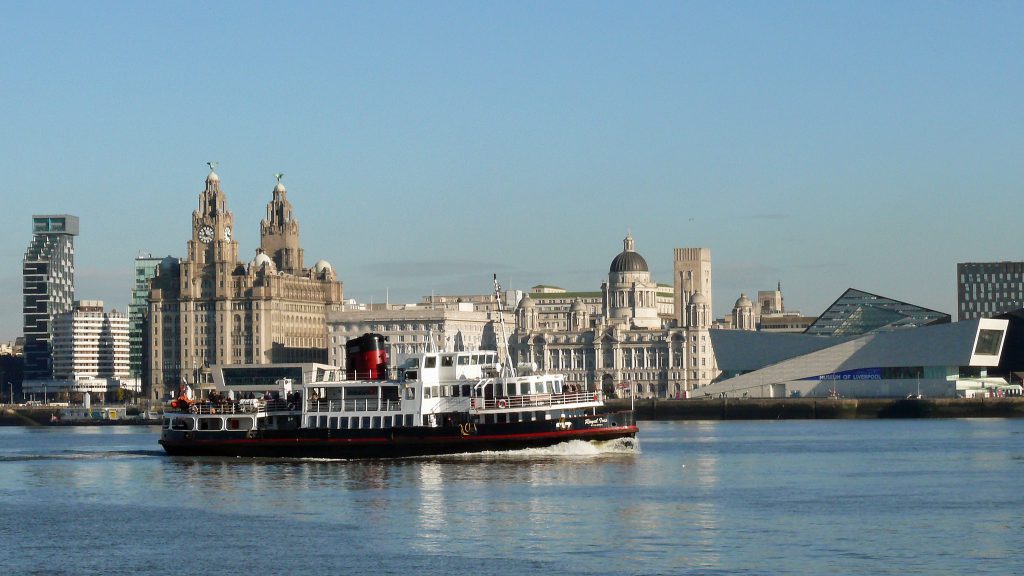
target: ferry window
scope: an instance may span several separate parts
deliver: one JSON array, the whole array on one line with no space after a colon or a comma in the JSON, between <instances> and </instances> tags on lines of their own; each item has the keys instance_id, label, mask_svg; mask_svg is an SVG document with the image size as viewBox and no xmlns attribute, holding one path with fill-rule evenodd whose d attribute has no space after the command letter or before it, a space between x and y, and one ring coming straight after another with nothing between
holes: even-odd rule
<instances>
[{"instance_id":1,"label":"ferry window","mask_svg":"<svg viewBox=\"0 0 1024 576\"><path fill-rule=\"evenodd\" d=\"M451 395L454 397L459 397L460 395L460 386L458 385L454 385L450 387L451 389Z\"/></svg>"},{"instance_id":2,"label":"ferry window","mask_svg":"<svg viewBox=\"0 0 1024 576\"><path fill-rule=\"evenodd\" d=\"M319 419L319 428L323 428L327 427L327 417L325 416L320 416Z\"/></svg>"},{"instance_id":3,"label":"ferry window","mask_svg":"<svg viewBox=\"0 0 1024 576\"><path fill-rule=\"evenodd\" d=\"M561 394L562 392L562 383L559 379L554 382L554 388L553 392L556 394Z\"/></svg>"},{"instance_id":4,"label":"ferry window","mask_svg":"<svg viewBox=\"0 0 1024 576\"><path fill-rule=\"evenodd\" d=\"M423 389L424 393L424 399L428 399L432 397L432 392L431 387L427 386L426 385Z\"/></svg>"},{"instance_id":5,"label":"ferry window","mask_svg":"<svg viewBox=\"0 0 1024 576\"><path fill-rule=\"evenodd\" d=\"M370 417L362 417L361 426L361 428L365 429L370 428Z\"/></svg>"},{"instance_id":6,"label":"ferry window","mask_svg":"<svg viewBox=\"0 0 1024 576\"><path fill-rule=\"evenodd\" d=\"M469 397L470 395L471 387L469 384L466 384L462 385L462 396L465 397Z\"/></svg>"},{"instance_id":7,"label":"ferry window","mask_svg":"<svg viewBox=\"0 0 1024 576\"><path fill-rule=\"evenodd\" d=\"M171 427L176 430L192 430L194 425L193 419L189 418L175 418L175 419Z\"/></svg>"},{"instance_id":8,"label":"ferry window","mask_svg":"<svg viewBox=\"0 0 1024 576\"><path fill-rule=\"evenodd\" d=\"M442 367L452 367L454 364L454 360L452 356L448 355L442 357L442 361L441 363Z\"/></svg>"},{"instance_id":9,"label":"ferry window","mask_svg":"<svg viewBox=\"0 0 1024 576\"><path fill-rule=\"evenodd\" d=\"M166 430L171 428L171 419L166 417L163 421L163 426Z\"/></svg>"},{"instance_id":10,"label":"ferry window","mask_svg":"<svg viewBox=\"0 0 1024 576\"><path fill-rule=\"evenodd\" d=\"M341 429L347 429L349 426L349 418L347 417L339 417L338 422L338 428Z\"/></svg>"},{"instance_id":11,"label":"ferry window","mask_svg":"<svg viewBox=\"0 0 1024 576\"><path fill-rule=\"evenodd\" d=\"M383 418L383 428L391 428L393 425L393 420L391 416L386 416L384 417Z\"/></svg>"},{"instance_id":12,"label":"ferry window","mask_svg":"<svg viewBox=\"0 0 1024 576\"><path fill-rule=\"evenodd\" d=\"M338 418L336 417L330 417L329 424L329 428L333 429L338 428Z\"/></svg>"},{"instance_id":13,"label":"ferry window","mask_svg":"<svg viewBox=\"0 0 1024 576\"><path fill-rule=\"evenodd\" d=\"M431 391L433 395L434 398L439 397L440 387L438 386L431 386Z\"/></svg>"},{"instance_id":14,"label":"ferry window","mask_svg":"<svg viewBox=\"0 0 1024 576\"><path fill-rule=\"evenodd\" d=\"M200 421L200 430L212 430L217 431L222 429L222 420L219 418L201 418Z\"/></svg>"},{"instance_id":15,"label":"ferry window","mask_svg":"<svg viewBox=\"0 0 1024 576\"><path fill-rule=\"evenodd\" d=\"M461 355L458 358L458 365L462 366L467 365L469 364L470 358L469 356Z\"/></svg>"},{"instance_id":16,"label":"ferry window","mask_svg":"<svg viewBox=\"0 0 1024 576\"><path fill-rule=\"evenodd\" d=\"M422 416L422 425L425 426L429 426L429 416L425 414L423 415Z\"/></svg>"},{"instance_id":17,"label":"ferry window","mask_svg":"<svg viewBox=\"0 0 1024 576\"><path fill-rule=\"evenodd\" d=\"M521 382L520 385L520 394L522 395L526 395L530 393L530 386L528 382Z\"/></svg>"},{"instance_id":18,"label":"ferry window","mask_svg":"<svg viewBox=\"0 0 1024 576\"><path fill-rule=\"evenodd\" d=\"M380 429L381 427L381 417L379 416L375 416L373 417L372 418L372 423L371 428L376 429Z\"/></svg>"},{"instance_id":19,"label":"ferry window","mask_svg":"<svg viewBox=\"0 0 1024 576\"><path fill-rule=\"evenodd\" d=\"M412 427L414 418L413 414L408 414L406 415L405 416L405 425L409 427Z\"/></svg>"},{"instance_id":20,"label":"ferry window","mask_svg":"<svg viewBox=\"0 0 1024 576\"><path fill-rule=\"evenodd\" d=\"M405 396L406 400L414 400L415 398L415 389L411 387L407 387L405 391Z\"/></svg>"},{"instance_id":21,"label":"ferry window","mask_svg":"<svg viewBox=\"0 0 1024 576\"><path fill-rule=\"evenodd\" d=\"M471 357L471 364L475 365L479 364L479 359L478 355L474 354Z\"/></svg>"},{"instance_id":22,"label":"ferry window","mask_svg":"<svg viewBox=\"0 0 1024 576\"><path fill-rule=\"evenodd\" d=\"M424 358L424 368L436 368L436 364L437 358L433 356L429 356Z\"/></svg>"},{"instance_id":23,"label":"ferry window","mask_svg":"<svg viewBox=\"0 0 1024 576\"><path fill-rule=\"evenodd\" d=\"M308 419L308 428L312 428L316 427L316 422L317 418L314 416L310 416Z\"/></svg>"}]
</instances>

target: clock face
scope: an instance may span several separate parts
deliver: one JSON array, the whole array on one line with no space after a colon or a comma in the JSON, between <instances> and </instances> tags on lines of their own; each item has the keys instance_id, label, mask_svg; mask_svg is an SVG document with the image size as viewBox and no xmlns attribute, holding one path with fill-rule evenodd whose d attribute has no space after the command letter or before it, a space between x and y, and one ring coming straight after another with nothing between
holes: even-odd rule
<instances>
[{"instance_id":1,"label":"clock face","mask_svg":"<svg viewBox=\"0 0 1024 576\"><path fill-rule=\"evenodd\" d=\"M225 240L230 241L231 239L232 231L230 227L225 227L224 234Z\"/></svg>"},{"instance_id":2,"label":"clock face","mask_svg":"<svg viewBox=\"0 0 1024 576\"><path fill-rule=\"evenodd\" d=\"M209 244L213 239L213 233L214 231L212 227L208 225L204 225L204 226L200 228L198 235L199 240L204 243Z\"/></svg>"}]
</instances>

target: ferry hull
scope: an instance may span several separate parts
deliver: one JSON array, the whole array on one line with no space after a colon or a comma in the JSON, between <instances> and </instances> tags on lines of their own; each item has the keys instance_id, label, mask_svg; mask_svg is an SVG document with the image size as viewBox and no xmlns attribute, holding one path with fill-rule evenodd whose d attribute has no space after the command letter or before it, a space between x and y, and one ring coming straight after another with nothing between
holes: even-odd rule
<instances>
[{"instance_id":1,"label":"ferry hull","mask_svg":"<svg viewBox=\"0 0 1024 576\"><path fill-rule=\"evenodd\" d=\"M342 430L322 428L302 428L294 430L265 430L246 432L218 432L163 430L160 443L169 455L201 456L350 459L355 458L387 458L514 450L549 446L571 440L600 441L634 437L638 431L631 411L592 416L509 424L467 424L444 427L400 427L385 429Z\"/></svg>"}]
</instances>

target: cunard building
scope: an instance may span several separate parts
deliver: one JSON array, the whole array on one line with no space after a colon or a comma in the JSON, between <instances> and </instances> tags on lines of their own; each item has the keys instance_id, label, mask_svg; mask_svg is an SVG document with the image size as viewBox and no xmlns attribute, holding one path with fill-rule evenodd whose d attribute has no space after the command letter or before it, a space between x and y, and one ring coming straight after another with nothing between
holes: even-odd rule
<instances>
[{"instance_id":1,"label":"cunard building","mask_svg":"<svg viewBox=\"0 0 1024 576\"><path fill-rule=\"evenodd\" d=\"M307 269L299 239L299 226L279 176L260 228L260 247L251 261L243 262L239 256L239 246L233 235L234 221L219 179L212 165L197 210L193 211L186 259L165 258L152 281L149 306L150 334L151 398L159 399L185 382L199 388L210 381L210 367L216 364L251 364L327 362L326 313L342 308L343 287L330 264L322 259Z\"/></svg>"},{"instance_id":2,"label":"cunard building","mask_svg":"<svg viewBox=\"0 0 1024 576\"><path fill-rule=\"evenodd\" d=\"M646 260L635 250L633 238L629 234L624 241L624 250L611 261L607 282L602 285L600 313L594 318L595 306L589 306L580 298L570 306L565 323L566 329L551 329L552 322L542 322L540 309L529 295L524 296L516 310L516 330L510 342L514 360L519 364L533 365L539 370L565 373L566 379L590 390L602 389L607 395L616 391L619 396L652 397L683 397L695 389L709 384L718 374L708 330L712 321L710 301L700 288L710 289L710 255L708 251L706 266L707 282L679 282L694 275L676 274L677 291L683 300L679 322L665 320L659 313L658 284L652 281Z\"/></svg>"}]
</instances>

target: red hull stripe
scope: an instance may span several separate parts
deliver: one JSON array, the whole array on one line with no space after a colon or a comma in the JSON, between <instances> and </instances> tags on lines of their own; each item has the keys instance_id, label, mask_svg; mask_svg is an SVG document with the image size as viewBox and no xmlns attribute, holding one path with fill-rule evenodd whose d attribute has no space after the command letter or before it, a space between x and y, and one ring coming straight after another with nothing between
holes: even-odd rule
<instances>
[{"instance_id":1,"label":"red hull stripe","mask_svg":"<svg viewBox=\"0 0 1024 576\"><path fill-rule=\"evenodd\" d=\"M531 433L492 435L446 436L438 436L415 439L420 442L434 443L440 441L453 442L457 441L468 442L521 439L523 440L564 437L568 438L593 435L598 436L627 433L635 434L639 429L635 426L619 426L599 429L573 430ZM215 439L196 439L184 441L170 441L174 444L278 444L284 445L306 443L387 444L395 441L385 437L374 438L280 438L244 438L219 440Z\"/></svg>"}]
</instances>

